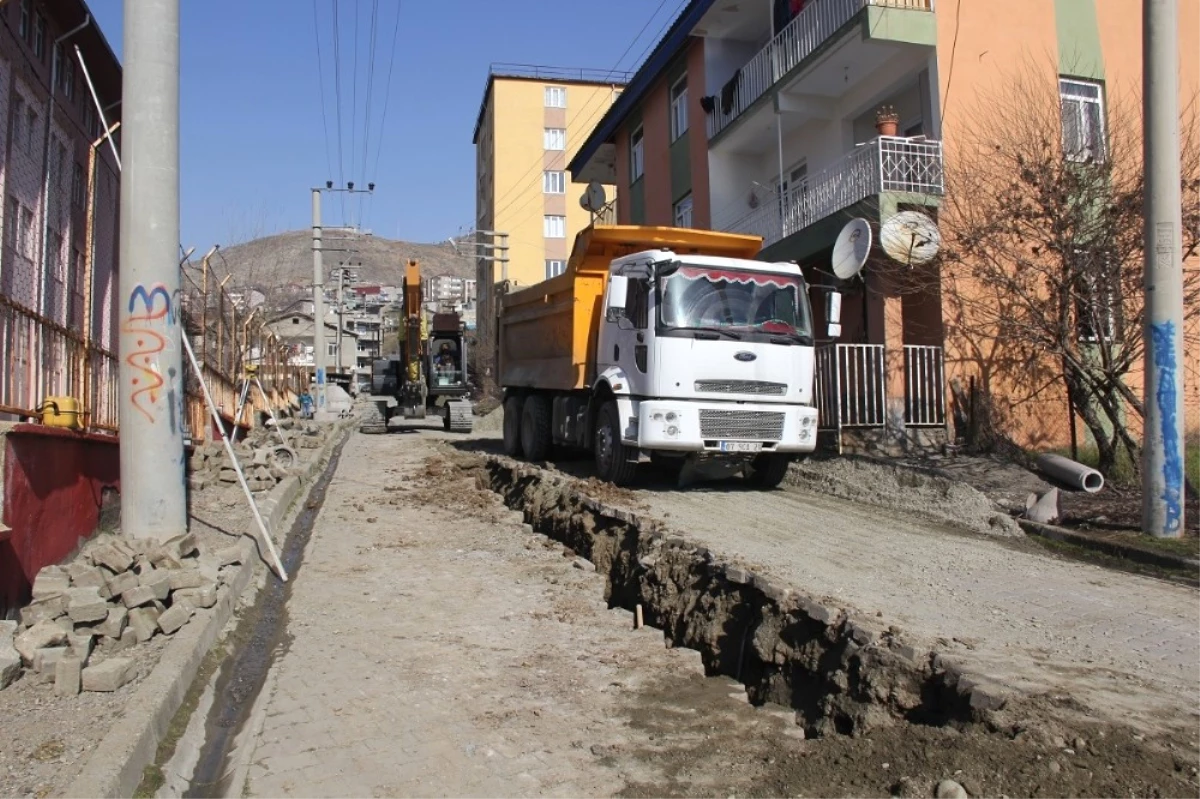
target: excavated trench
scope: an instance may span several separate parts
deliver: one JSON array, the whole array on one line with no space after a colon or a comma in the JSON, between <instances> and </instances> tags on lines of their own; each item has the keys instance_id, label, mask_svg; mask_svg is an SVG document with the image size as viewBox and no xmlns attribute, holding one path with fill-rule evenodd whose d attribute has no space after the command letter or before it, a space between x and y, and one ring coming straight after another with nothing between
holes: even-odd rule
<instances>
[{"instance_id":1,"label":"excavated trench","mask_svg":"<svg viewBox=\"0 0 1200 799\"><path fill-rule=\"evenodd\" d=\"M1009 697L998 685L964 671L947 657L906 644L896 630L870 620L852 619L835 606L776 584L748 569L719 561L712 552L669 533L661 523L585 496L571 480L551 472L492 456L478 473L479 488L496 492L509 508L522 512L531 528L560 542L591 561L605 578L608 605L633 610L640 604L645 622L663 631L669 645L699 651L707 673L727 675L746 685L751 702L780 704L795 709L798 722L811 737L835 733L857 735L896 721L927 725L983 723L989 730L1008 730L1005 718Z\"/></svg>"}]
</instances>

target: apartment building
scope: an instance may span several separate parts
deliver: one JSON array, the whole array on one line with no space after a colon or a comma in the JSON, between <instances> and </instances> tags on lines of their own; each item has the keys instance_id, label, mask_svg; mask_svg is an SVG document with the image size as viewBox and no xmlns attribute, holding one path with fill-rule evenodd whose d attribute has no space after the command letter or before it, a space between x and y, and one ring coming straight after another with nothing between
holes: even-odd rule
<instances>
[{"instance_id":1,"label":"apartment building","mask_svg":"<svg viewBox=\"0 0 1200 799\"><path fill-rule=\"evenodd\" d=\"M113 354L116 350L115 293L117 275L120 177L79 59L81 55L109 126L120 124L121 65L82 0L11 0L0 5L0 215L3 246L0 255L0 292L6 300L0 355L8 366L0 379L0 406L21 409L35 408L45 393L95 397L90 408L96 423L115 423L115 399L104 391L89 391L81 383L115 376L115 362L101 357L88 377L80 351L85 344ZM52 325L68 330L69 336L53 332Z\"/></svg>"},{"instance_id":2,"label":"apartment building","mask_svg":"<svg viewBox=\"0 0 1200 799\"><path fill-rule=\"evenodd\" d=\"M507 256L507 263L479 259L476 278L480 293L481 321L489 318L493 285L504 280L527 286L563 272L576 234L591 221L591 214L579 205L580 191L571 190L565 168L597 121L611 108L629 77L626 73L495 64L489 72L472 140L476 148L477 195L475 229L501 232L507 250L482 252ZM480 339L490 341L490 329L485 323ZM608 195L611 201L615 194L609 180ZM490 245L491 237L480 237Z\"/></svg>"},{"instance_id":3,"label":"apartment building","mask_svg":"<svg viewBox=\"0 0 1200 799\"><path fill-rule=\"evenodd\" d=\"M459 277L452 275L437 275L426 281L424 302L442 305L466 305L475 301L477 280Z\"/></svg>"},{"instance_id":4,"label":"apartment building","mask_svg":"<svg viewBox=\"0 0 1200 799\"><path fill-rule=\"evenodd\" d=\"M1017 0L1007 3L951 3L932 0L691 0L619 98L587 137L568 166L574 181L614 183L622 200L617 216L622 223L673 224L755 234L764 237L763 259L798 261L814 287L815 331L825 334L823 286L842 290L842 334L837 343L819 340L822 422L840 441L848 429L892 433L866 441L943 441L948 432L950 388L982 378L989 368L945 320L953 315L940 291L900 291L897 263L876 245L861 279L841 284L830 272L832 245L848 219L865 218L876 232L916 218L936 231L944 202L946 159L954 156L955 138L986 113L989 93L1005 90L1005 82L1030 69L1061 99L1065 150L1077 151L1104 136L1105 95L1109 86L1141 87L1141 4L1103 0ZM1021 444L1063 446L1071 426L1065 394L1052 388L1025 405L1011 430ZM1179 28L1183 102L1197 95L1197 5L1183 3ZM988 387L994 397L1008 390L1001 380Z\"/></svg>"}]
</instances>

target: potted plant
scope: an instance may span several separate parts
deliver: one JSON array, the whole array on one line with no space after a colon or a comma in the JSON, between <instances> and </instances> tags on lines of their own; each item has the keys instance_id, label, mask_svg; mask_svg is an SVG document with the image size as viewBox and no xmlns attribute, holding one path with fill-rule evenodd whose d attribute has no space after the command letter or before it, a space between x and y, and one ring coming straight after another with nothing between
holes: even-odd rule
<instances>
[{"instance_id":1,"label":"potted plant","mask_svg":"<svg viewBox=\"0 0 1200 799\"><path fill-rule=\"evenodd\" d=\"M896 136L898 133L899 115L891 105L884 105L879 108L876 114L876 127L880 136Z\"/></svg>"}]
</instances>

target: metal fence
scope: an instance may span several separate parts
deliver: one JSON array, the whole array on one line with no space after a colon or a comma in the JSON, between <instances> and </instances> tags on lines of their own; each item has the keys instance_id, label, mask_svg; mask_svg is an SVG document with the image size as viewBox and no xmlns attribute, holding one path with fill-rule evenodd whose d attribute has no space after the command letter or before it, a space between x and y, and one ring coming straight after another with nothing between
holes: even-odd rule
<instances>
[{"instance_id":1,"label":"metal fence","mask_svg":"<svg viewBox=\"0 0 1200 799\"><path fill-rule=\"evenodd\" d=\"M882 191L901 191L927 195L941 195L944 191L943 155L942 142L923 138L887 137L882 136L860 145L825 169L798 181L780 196L776 195L749 213L723 227L728 231L763 236L765 247L778 242L828 216Z\"/></svg>"},{"instance_id":2,"label":"metal fence","mask_svg":"<svg viewBox=\"0 0 1200 799\"><path fill-rule=\"evenodd\" d=\"M946 389L943 347L934 346L904 345L905 389L905 425L917 427L944 427L946 420Z\"/></svg>"},{"instance_id":3,"label":"metal fence","mask_svg":"<svg viewBox=\"0 0 1200 799\"><path fill-rule=\"evenodd\" d=\"M189 337L201 368L198 376L188 363L185 369L186 408L185 415L192 440L197 442L209 439L210 417L199 383L201 377L205 382L225 424L251 424L255 413L265 411L269 402L272 407L297 406L299 394L309 385L312 370L289 363L289 348L268 326L268 318L262 307L250 308L235 299L227 288L229 273L217 269L207 255L198 264L187 260L181 268L183 333ZM242 384L251 367L269 396L263 397L255 390L249 392L247 404L241 417L234 418Z\"/></svg>"},{"instance_id":4,"label":"metal fence","mask_svg":"<svg viewBox=\"0 0 1200 799\"><path fill-rule=\"evenodd\" d=\"M886 421L884 345L866 344L832 344L817 348L816 354L818 422L821 430L837 430L853 427L882 427Z\"/></svg>"},{"instance_id":5,"label":"metal fence","mask_svg":"<svg viewBox=\"0 0 1200 799\"><path fill-rule=\"evenodd\" d=\"M707 119L707 135L711 139L725 129L781 79L798 66L868 6L877 6L927 11L934 10L934 0L810 0L801 11L738 71L718 96L718 103Z\"/></svg>"}]
</instances>

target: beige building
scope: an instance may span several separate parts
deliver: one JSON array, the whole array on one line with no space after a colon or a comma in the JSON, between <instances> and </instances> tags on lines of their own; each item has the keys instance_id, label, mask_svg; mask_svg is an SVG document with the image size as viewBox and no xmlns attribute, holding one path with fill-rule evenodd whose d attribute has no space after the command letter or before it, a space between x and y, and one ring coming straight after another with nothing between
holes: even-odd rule
<instances>
[{"instance_id":1,"label":"beige building","mask_svg":"<svg viewBox=\"0 0 1200 799\"><path fill-rule=\"evenodd\" d=\"M507 245L507 263L479 259L477 266L482 343L492 337L482 320L489 319L492 293L487 287L505 279L525 286L563 272L576 233L589 223L592 215L579 205L583 187L571 185L566 166L590 132L619 95L628 77L627 73L503 65L495 65L490 69L473 137L476 148L477 187L475 229L501 232L507 235L494 243ZM609 185L606 196L612 201L615 191ZM480 240L490 244L490 237L480 236Z\"/></svg>"}]
</instances>

